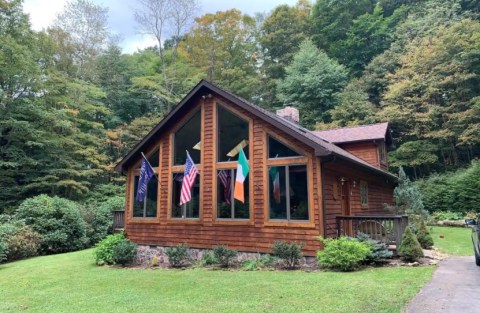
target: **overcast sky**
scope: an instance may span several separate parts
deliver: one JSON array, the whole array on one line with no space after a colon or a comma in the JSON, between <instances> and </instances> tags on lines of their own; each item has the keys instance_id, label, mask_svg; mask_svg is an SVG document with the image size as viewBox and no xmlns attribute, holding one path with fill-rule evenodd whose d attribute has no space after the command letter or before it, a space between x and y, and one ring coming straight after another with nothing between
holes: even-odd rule
<instances>
[{"instance_id":1,"label":"overcast sky","mask_svg":"<svg viewBox=\"0 0 480 313\"><path fill-rule=\"evenodd\" d=\"M120 45L125 53L131 53L144 48L155 44L155 40L147 36L141 35L137 32L132 9L135 4L135 0L93 0L92 2L109 8L109 27L113 33L121 35L122 40ZM236 8L247 14L252 15L258 12L267 13L280 4L286 4L293 5L297 0L230 0L226 1L218 0L200 0L201 8L199 15L206 13L212 13L229 9ZM57 14L61 11L67 0L24 0L24 11L30 15L32 26L35 30L41 30L49 26L52 22Z\"/></svg>"}]
</instances>

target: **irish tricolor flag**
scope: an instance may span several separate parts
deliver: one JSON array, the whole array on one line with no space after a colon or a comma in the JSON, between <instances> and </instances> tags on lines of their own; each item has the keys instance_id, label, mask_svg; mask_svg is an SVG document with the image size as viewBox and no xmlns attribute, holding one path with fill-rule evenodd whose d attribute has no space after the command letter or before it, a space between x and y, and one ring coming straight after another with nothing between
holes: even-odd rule
<instances>
[{"instance_id":1,"label":"irish tricolor flag","mask_svg":"<svg viewBox=\"0 0 480 313\"><path fill-rule=\"evenodd\" d=\"M273 182L273 193L275 201L278 205L281 201L280 181L279 172L279 167L271 167L269 171L270 176Z\"/></svg>"},{"instance_id":2,"label":"irish tricolor flag","mask_svg":"<svg viewBox=\"0 0 480 313\"><path fill-rule=\"evenodd\" d=\"M244 203L244 182L249 172L250 167L249 166L247 159L244 153L242 148L241 147L239 154L235 184L234 189L234 198Z\"/></svg>"}]
</instances>

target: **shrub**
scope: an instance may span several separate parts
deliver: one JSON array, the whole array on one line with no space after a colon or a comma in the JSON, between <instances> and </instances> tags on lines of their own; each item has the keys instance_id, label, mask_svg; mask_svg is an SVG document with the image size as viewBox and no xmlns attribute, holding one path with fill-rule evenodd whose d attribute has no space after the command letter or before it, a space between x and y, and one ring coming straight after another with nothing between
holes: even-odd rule
<instances>
[{"instance_id":1,"label":"shrub","mask_svg":"<svg viewBox=\"0 0 480 313\"><path fill-rule=\"evenodd\" d=\"M265 254L255 259L245 260L242 264L242 269L246 271L254 271L259 269L260 268L272 267L274 266L276 262L276 258L275 258L268 254Z\"/></svg>"},{"instance_id":2,"label":"shrub","mask_svg":"<svg viewBox=\"0 0 480 313\"><path fill-rule=\"evenodd\" d=\"M430 249L434 244L433 239L428 231L424 221L421 221L416 234L418 242L419 242L422 248L426 249Z\"/></svg>"},{"instance_id":3,"label":"shrub","mask_svg":"<svg viewBox=\"0 0 480 313\"><path fill-rule=\"evenodd\" d=\"M85 223L86 227L87 246L91 246L95 244L100 241L108 235L112 233L113 221L113 217L112 213L109 208L95 203L91 203L91 204L79 206L80 212L83 219Z\"/></svg>"},{"instance_id":4,"label":"shrub","mask_svg":"<svg viewBox=\"0 0 480 313\"><path fill-rule=\"evenodd\" d=\"M5 242L8 247L8 252L7 256L9 261L17 260L34 256L38 255L38 252L40 248L41 236L37 233L27 226L23 226L19 231L9 237Z\"/></svg>"},{"instance_id":5,"label":"shrub","mask_svg":"<svg viewBox=\"0 0 480 313\"><path fill-rule=\"evenodd\" d=\"M7 260L8 249L8 245L2 241L0 241L0 263L1 263Z\"/></svg>"},{"instance_id":6,"label":"shrub","mask_svg":"<svg viewBox=\"0 0 480 313\"><path fill-rule=\"evenodd\" d=\"M403 235L401 244L398 249L398 254L403 260L408 261L416 261L418 258L423 257L423 252L421 247L417 239L414 234L408 226Z\"/></svg>"},{"instance_id":7,"label":"shrub","mask_svg":"<svg viewBox=\"0 0 480 313\"><path fill-rule=\"evenodd\" d=\"M439 212L441 211L433 213L433 216L434 220L438 221L453 220L462 220L464 214L457 212L447 211Z\"/></svg>"},{"instance_id":8,"label":"shrub","mask_svg":"<svg viewBox=\"0 0 480 313\"><path fill-rule=\"evenodd\" d=\"M330 238L326 239L320 237L319 239L324 245L324 249L317 252L317 259L320 265L323 267L341 271L352 271L358 268L367 259L371 252L371 248L369 244L361 242L354 238L341 237L337 239Z\"/></svg>"},{"instance_id":9,"label":"shrub","mask_svg":"<svg viewBox=\"0 0 480 313\"><path fill-rule=\"evenodd\" d=\"M275 240L272 250L273 255L277 257L282 260L284 264L287 269L292 269L298 266L300 260L303 256L301 249L303 248L303 244L299 244L294 242L276 241Z\"/></svg>"},{"instance_id":10,"label":"shrub","mask_svg":"<svg viewBox=\"0 0 480 313\"><path fill-rule=\"evenodd\" d=\"M378 241L371 238L367 235L361 232L359 232L357 236L357 240L365 243L369 245L371 250L370 254L366 257L365 263L372 264L379 264L384 262L393 256L393 252L389 251L386 244Z\"/></svg>"},{"instance_id":11,"label":"shrub","mask_svg":"<svg viewBox=\"0 0 480 313\"><path fill-rule=\"evenodd\" d=\"M136 255L136 245L128 240L123 240L125 241L121 241L114 247L113 252L113 260L115 264L122 264L120 265L125 266L128 264L132 263Z\"/></svg>"},{"instance_id":12,"label":"shrub","mask_svg":"<svg viewBox=\"0 0 480 313\"><path fill-rule=\"evenodd\" d=\"M188 254L188 249L189 249L188 245L184 244L181 244L174 247L168 247L165 249L165 253L167 256L171 267L179 267L184 266L189 259Z\"/></svg>"},{"instance_id":13,"label":"shrub","mask_svg":"<svg viewBox=\"0 0 480 313\"><path fill-rule=\"evenodd\" d=\"M208 251L204 253L200 262L200 263L202 266L206 266L211 265L218 264L218 262L213 253L213 251Z\"/></svg>"},{"instance_id":14,"label":"shrub","mask_svg":"<svg viewBox=\"0 0 480 313\"><path fill-rule=\"evenodd\" d=\"M50 197L45 195L42 195L24 200L17 210L15 218L22 221L42 236L41 245L41 250L45 253L57 253L77 250L85 247L87 242L85 224L80 214L78 206L75 202L65 199L57 197Z\"/></svg>"},{"instance_id":15,"label":"shrub","mask_svg":"<svg viewBox=\"0 0 480 313\"><path fill-rule=\"evenodd\" d=\"M107 237L98 243L97 243L96 247L94 251L95 259L97 265L111 264L115 264L114 257L114 250L116 246L122 242L127 241L123 233L118 233L116 234L107 236Z\"/></svg>"},{"instance_id":16,"label":"shrub","mask_svg":"<svg viewBox=\"0 0 480 313\"><path fill-rule=\"evenodd\" d=\"M155 267L159 265L159 260L157 255L155 255L152 257L151 266L154 267Z\"/></svg>"},{"instance_id":17,"label":"shrub","mask_svg":"<svg viewBox=\"0 0 480 313\"><path fill-rule=\"evenodd\" d=\"M232 261L237 255L237 251L229 249L227 246L223 245L218 245L213 248L213 254L216 260L220 266L226 268L230 266Z\"/></svg>"}]
</instances>

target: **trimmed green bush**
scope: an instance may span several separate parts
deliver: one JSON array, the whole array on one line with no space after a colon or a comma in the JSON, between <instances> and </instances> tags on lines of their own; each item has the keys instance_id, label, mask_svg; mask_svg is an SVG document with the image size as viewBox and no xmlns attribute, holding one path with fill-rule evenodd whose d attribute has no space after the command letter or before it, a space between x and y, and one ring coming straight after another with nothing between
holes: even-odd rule
<instances>
[{"instance_id":1,"label":"trimmed green bush","mask_svg":"<svg viewBox=\"0 0 480 313\"><path fill-rule=\"evenodd\" d=\"M94 251L95 259L97 265L111 264L115 264L114 257L114 250L117 245L123 242L127 241L123 233L119 233L108 236L97 244Z\"/></svg>"},{"instance_id":2,"label":"trimmed green bush","mask_svg":"<svg viewBox=\"0 0 480 313\"><path fill-rule=\"evenodd\" d=\"M386 244L378 241L371 238L366 234L359 232L356 238L361 242L363 242L369 245L371 250L370 254L366 257L365 263L370 264L380 264L386 262L386 260L393 256L393 252L389 251Z\"/></svg>"},{"instance_id":3,"label":"trimmed green bush","mask_svg":"<svg viewBox=\"0 0 480 313\"><path fill-rule=\"evenodd\" d=\"M429 232L428 231L426 226L423 220L422 220L419 225L417 233L416 232L417 239L423 249L430 249L434 244L433 239Z\"/></svg>"},{"instance_id":4,"label":"trimmed green bush","mask_svg":"<svg viewBox=\"0 0 480 313\"><path fill-rule=\"evenodd\" d=\"M167 256L171 267L179 267L183 266L187 263L189 259L188 254L188 249L189 249L188 245L184 244L181 244L174 247L168 247L165 249L165 253Z\"/></svg>"},{"instance_id":5,"label":"trimmed green bush","mask_svg":"<svg viewBox=\"0 0 480 313\"><path fill-rule=\"evenodd\" d=\"M220 266L226 268L230 266L233 260L237 255L237 251L229 249L226 245L218 245L213 248L213 254L215 258Z\"/></svg>"},{"instance_id":6,"label":"trimmed green bush","mask_svg":"<svg viewBox=\"0 0 480 313\"><path fill-rule=\"evenodd\" d=\"M301 258L303 257L303 253L301 251L304 245L295 242L275 241L273 245L272 250L273 255L282 260L284 264L286 269L292 269L298 266Z\"/></svg>"},{"instance_id":7,"label":"trimmed green bush","mask_svg":"<svg viewBox=\"0 0 480 313\"><path fill-rule=\"evenodd\" d=\"M340 271L352 271L360 267L361 264L366 261L371 252L371 246L365 242L361 242L354 238L341 237L337 239L330 238L326 239L320 237L319 240L324 244L324 249L317 252L317 260L322 267Z\"/></svg>"},{"instance_id":8,"label":"trimmed green bush","mask_svg":"<svg viewBox=\"0 0 480 313\"><path fill-rule=\"evenodd\" d=\"M410 227L407 227L403 235L401 244L397 251L399 256L406 261L412 262L417 260L421 257L423 257L423 253L422 248L415 235L411 230Z\"/></svg>"},{"instance_id":9,"label":"trimmed green bush","mask_svg":"<svg viewBox=\"0 0 480 313\"><path fill-rule=\"evenodd\" d=\"M82 218L78 206L75 202L65 199L57 197L50 197L45 194L24 200L16 211L15 219L22 221L42 236L41 249L43 253L58 253L78 250L85 247L88 241L86 235L85 223Z\"/></svg>"},{"instance_id":10,"label":"trimmed green bush","mask_svg":"<svg viewBox=\"0 0 480 313\"><path fill-rule=\"evenodd\" d=\"M125 241L121 241L114 247L113 252L113 260L115 264L122 264L120 265L125 266L128 264L132 263L136 255L136 245L128 240L123 240Z\"/></svg>"},{"instance_id":11,"label":"trimmed green bush","mask_svg":"<svg viewBox=\"0 0 480 313\"><path fill-rule=\"evenodd\" d=\"M202 255L202 259L200 261L200 265L202 266L206 266L218 264L218 260L216 260L215 255L214 257L213 251L207 251Z\"/></svg>"}]
</instances>

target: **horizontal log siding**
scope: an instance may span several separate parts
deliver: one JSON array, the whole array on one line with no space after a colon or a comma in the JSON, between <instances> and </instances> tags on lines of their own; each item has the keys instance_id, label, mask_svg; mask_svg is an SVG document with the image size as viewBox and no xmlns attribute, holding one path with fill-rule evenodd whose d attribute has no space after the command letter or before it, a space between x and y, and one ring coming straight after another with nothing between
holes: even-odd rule
<instances>
[{"instance_id":1,"label":"horizontal log siding","mask_svg":"<svg viewBox=\"0 0 480 313\"><path fill-rule=\"evenodd\" d=\"M377 145L373 141L369 142L351 143L340 145L341 148L347 151L361 159L377 167L380 167L379 156Z\"/></svg>"},{"instance_id":2,"label":"horizontal log siding","mask_svg":"<svg viewBox=\"0 0 480 313\"><path fill-rule=\"evenodd\" d=\"M219 244L226 244L231 248L241 251L264 252L271 252L271 247L274 241L278 240L297 241L305 244L303 251L307 255L313 256L320 247L319 241L315 238L323 233L323 225L321 209L321 187L319 161L314 157L313 150L274 128L247 112L223 99L215 98L200 100L191 106L192 109L202 104L204 117L202 141L202 165L201 178L203 182L201 201L201 219L197 221L183 221L168 219L168 212L171 189L171 173L170 169L172 156L171 135L172 130L163 132L159 140L161 147L160 178L159 195L159 214L157 219L144 220L131 218L132 196L127 197L127 217L126 232L128 237L133 241L140 244L171 246L184 243L196 248L210 248ZM236 110L253 121L253 129L250 147L252 158L250 176L253 180L250 193L251 201L251 223L239 225L232 223L215 221L214 210L215 203L214 188L216 152L216 126L213 120L216 101ZM306 154L311 160L311 173L313 180L312 189L313 199L309 199L313 206L312 227L302 227L301 223L296 226L274 226L266 225L265 209L268 201L264 198L264 192L268 182L265 171L266 149L266 132L272 133L289 143L295 148ZM132 182L128 177L127 182L127 194L132 195ZM129 168L129 178L132 172Z\"/></svg>"},{"instance_id":3,"label":"horizontal log siding","mask_svg":"<svg viewBox=\"0 0 480 313\"><path fill-rule=\"evenodd\" d=\"M386 203L392 205L394 202L393 195L394 183L385 179L353 166L343 161L335 161L324 163L325 202L326 220L326 230L327 236L336 236L336 222L335 217L342 214L340 191L341 192L340 178L343 177L349 180L350 186L350 207L352 215L373 214L392 214L392 212L385 210L384 205ZM368 181L368 205L363 208L361 204L360 185L361 180ZM337 190L339 194L337 197L334 197L334 183L338 186ZM352 184L354 180L356 184L354 188Z\"/></svg>"}]
</instances>

